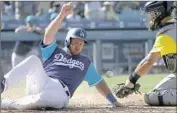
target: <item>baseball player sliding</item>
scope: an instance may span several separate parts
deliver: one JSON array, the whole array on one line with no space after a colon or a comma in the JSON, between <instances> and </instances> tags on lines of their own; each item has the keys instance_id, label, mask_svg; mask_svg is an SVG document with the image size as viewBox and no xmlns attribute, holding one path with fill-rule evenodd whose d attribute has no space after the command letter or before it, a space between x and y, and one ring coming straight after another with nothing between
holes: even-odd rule
<instances>
[{"instance_id":1,"label":"baseball player sliding","mask_svg":"<svg viewBox=\"0 0 177 113\"><path fill-rule=\"evenodd\" d=\"M13 100L5 99L2 100L2 109L22 109L24 110L29 109L44 108L48 107L53 108L65 108L68 106L69 100L73 95L75 91L80 84L84 80L88 82L89 86L95 86L99 92L101 94L115 107L122 106L115 98L111 92L107 85L101 76L97 72L93 64L89 58L81 53L86 42L87 44L86 34L85 30L81 28L74 28L70 29L66 37L65 44L64 48L59 47L56 42L55 35L58 31L62 23L64 18L73 11L71 3L67 3L63 5L63 6L61 11L55 19L50 23L46 29L44 37L41 43L41 48L43 60L43 64L39 58L33 55L27 58L16 66L9 72L4 76L4 80L1 84L1 93L9 88L8 87L12 86L17 83L21 80L26 77L26 96L22 98Z\"/></svg>"}]
</instances>

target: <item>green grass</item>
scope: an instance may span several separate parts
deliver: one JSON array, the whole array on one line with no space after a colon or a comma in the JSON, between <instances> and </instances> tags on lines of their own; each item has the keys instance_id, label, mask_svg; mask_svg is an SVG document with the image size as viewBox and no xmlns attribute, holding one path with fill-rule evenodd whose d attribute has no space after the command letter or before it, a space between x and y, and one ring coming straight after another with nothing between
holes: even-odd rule
<instances>
[{"instance_id":1,"label":"green grass","mask_svg":"<svg viewBox=\"0 0 177 113\"><path fill-rule=\"evenodd\" d=\"M141 77L139 81L137 82L139 82L141 86L140 91L145 93L146 92L150 91L152 89L166 76L168 75L166 74L154 74L150 75L151 74ZM109 86L111 88L113 88L116 84L120 83L124 83L128 77L127 75L118 75L120 76L115 76L110 78L104 77L103 77L106 82ZM83 93L96 92L96 88L94 87L89 87L86 82L83 82L76 91L76 93Z\"/></svg>"}]
</instances>

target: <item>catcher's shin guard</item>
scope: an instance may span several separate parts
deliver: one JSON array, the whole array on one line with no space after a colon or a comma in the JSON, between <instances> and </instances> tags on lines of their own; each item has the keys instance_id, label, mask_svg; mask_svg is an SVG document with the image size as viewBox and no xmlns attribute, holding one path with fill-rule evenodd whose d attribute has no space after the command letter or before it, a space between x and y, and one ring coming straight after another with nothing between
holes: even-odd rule
<instances>
[{"instance_id":1,"label":"catcher's shin guard","mask_svg":"<svg viewBox=\"0 0 177 113\"><path fill-rule=\"evenodd\" d=\"M153 106L176 106L177 104L177 100L176 102L177 97L177 93L176 89L166 89L168 90L164 89L166 90L155 90L145 94L144 96L144 100L146 104Z\"/></svg>"}]
</instances>

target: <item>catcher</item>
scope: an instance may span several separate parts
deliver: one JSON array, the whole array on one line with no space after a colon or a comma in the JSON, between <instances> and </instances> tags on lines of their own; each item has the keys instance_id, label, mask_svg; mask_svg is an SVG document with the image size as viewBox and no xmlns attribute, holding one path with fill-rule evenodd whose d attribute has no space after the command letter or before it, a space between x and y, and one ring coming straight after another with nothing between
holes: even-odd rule
<instances>
[{"instance_id":1,"label":"catcher","mask_svg":"<svg viewBox=\"0 0 177 113\"><path fill-rule=\"evenodd\" d=\"M149 22L149 30L158 30L157 34L156 35L156 39L152 49L149 53L137 66L135 70L129 77L125 83L119 84L118 85L115 92L117 97L122 98L126 97L134 92L138 91L141 85L137 83L138 79L149 71L154 63L160 58L163 58L165 64L167 69L170 71L170 74L166 77L151 91L145 94L144 97L145 102L150 105L159 105L163 106L167 105L170 106L177 105L177 88L176 84L177 78L176 80L177 65L176 38L176 21L171 14L172 14L172 10L176 7L174 7L172 2L168 1L150 1L152 2L147 2L144 7L144 11L147 13Z\"/></svg>"},{"instance_id":2,"label":"catcher","mask_svg":"<svg viewBox=\"0 0 177 113\"><path fill-rule=\"evenodd\" d=\"M87 41L86 33L84 29L80 28L74 28L70 29L66 37L65 42L65 48L59 47L56 42L55 35L58 31L62 23L64 18L72 12L72 3L67 3L63 5L63 6L61 11L54 20L53 19L46 29L44 37L41 43L41 48L43 60L43 64L39 58L33 55L27 58L23 61L17 65L10 71L6 74L4 78L5 78L1 84L1 92L5 91L9 87L14 85L24 78L26 77L26 96L19 99L10 100L8 99L3 99L1 107L3 109L19 109L21 110L43 108L56 108L56 109L68 107L69 100L73 95L75 91L84 79L90 86L95 86L100 94L101 94L110 102L112 106L117 107L121 105L116 99L103 79L97 72L93 64L89 58L81 53L85 44Z\"/></svg>"}]
</instances>

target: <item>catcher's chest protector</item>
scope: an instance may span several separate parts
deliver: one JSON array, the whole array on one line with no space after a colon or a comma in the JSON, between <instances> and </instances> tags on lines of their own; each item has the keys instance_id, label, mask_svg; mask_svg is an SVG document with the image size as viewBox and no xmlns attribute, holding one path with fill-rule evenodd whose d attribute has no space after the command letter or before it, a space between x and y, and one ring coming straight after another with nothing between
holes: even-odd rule
<instances>
[{"instance_id":1,"label":"catcher's chest protector","mask_svg":"<svg viewBox=\"0 0 177 113\"><path fill-rule=\"evenodd\" d=\"M164 55L163 58L165 65L170 72L175 73L177 72L177 53L169 53L171 54ZM176 38L177 37L176 34L177 30L176 32L177 28L176 30L176 23L172 23L170 24L166 26L165 26L159 30L156 36L159 36L161 34L167 34L168 35L175 40L175 43L177 41Z\"/></svg>"}]
</instances>

